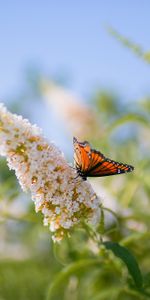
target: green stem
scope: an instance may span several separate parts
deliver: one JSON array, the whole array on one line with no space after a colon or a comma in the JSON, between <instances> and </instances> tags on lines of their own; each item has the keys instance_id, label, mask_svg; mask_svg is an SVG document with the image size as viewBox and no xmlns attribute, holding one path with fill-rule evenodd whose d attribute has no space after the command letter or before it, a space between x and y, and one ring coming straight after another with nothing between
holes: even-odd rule
<instances>
[{"instance_id":1,"label":"green stem","mask_svg":"<svg viewBox=\"0 0 150 300\"><path fill-rule=\"evenodd\" d=\"M99 231L101 236L100 237L102 243L102 235L104 234L105 228L105 218L103 206L101 204L100 211L101 209L101 214L99 227Z\"/></svg>"},{"instance_id":2,"label":"green stem","mask_svg":"<svg viewBox=\"0 0 150 300\"><path fill-rule=\"evenodd\" d=\"M87 232L91 239L99 245L100 240L99 236L96 231L95 231L91 225L83 221L83 226Z\"/></svg>"},{"instance_id":3,"label":"green stem","mask_svg":"<svg viewBox=\"0 0 150 300\"><path fill-rule=\"evenodd\" d=\"M97 296L92 298L92 300L99 300L110 299L110 295L111 295L111 299L116 299L116 298L122 289L121 288L111 287L110 288L103 290L99 292L99 296L98 294Z\"/></svg>"},{"instance_id":4,"label":"green stem","mask_svg":"<svg viewBox=\"0 0 150 300\"><path fill-rule=\"evenodd\" d=\"M0 216L2 218L16 221L21 222L23 221L28 222L37 222L37 218L29 215L17 216L12 215L6 212L2 212Z\"/></svg>"},{"instance_id":5,"label":"green stem","mask_svg":"<svg viewBox=\"0 0 150 300\"><path fill-rule=\"evenodd\" d=\"M114 229L119 231L119 218L116 212L115 213L112 209L105 207L102 208L106 211L107 211L113 215L116 221L116 229ZM106 233L105 232L105 234L106 234Z\"/></svg>"},{"instance_id":6,"label":"green stem","mask_svg":"<svg viewBox=\"0 0 150 300\"><path fill-rule=\"evenodd\" d=\"M46 300L48 300L52 299L53 294L60 289L60 286L63 281L69 278L72 274L74 275L77 271L82 270L84 269L82 268L87 268L91 266L97 266L100 264L100 260L96 259L85 259L71 264L63 269L62 270L56 277L52 283L50 285L48 289L47 296L46 295Z\"/></svg>"},{"instance_id":7,"label":"green stem","mask_svg":"<svg viewBox=\"0 0 150 300\"><path fill-rule=\"evenodd\" d=\"M146 232L142 233L135 233L127 237L123 238L120 242L121 245L126 246L134 241L141 239L149 238L150 236L150 232Z\"/></svg>"}]
</instances>

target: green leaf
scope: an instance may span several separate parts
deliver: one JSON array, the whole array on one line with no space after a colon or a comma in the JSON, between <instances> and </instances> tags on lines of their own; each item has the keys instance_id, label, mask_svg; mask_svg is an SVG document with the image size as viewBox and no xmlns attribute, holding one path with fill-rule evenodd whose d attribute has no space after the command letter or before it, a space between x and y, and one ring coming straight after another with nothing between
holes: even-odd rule
<instances>
[{"instance_id":1,"label":"green leaf","mask_svg":"<svg viewBox=\"0 0 150 300\"><path fill-rule=\"evenodd\" d=\"M111 250L114 254L116 256L120 258L125 264L128 269L128 270L134 281L137 288L141 288L143 285L143 278L137 262L134 256L129 251L126 247L121 246L117 243L111 242L108 241L103 243L106 248L106 249Z\"/></svg>"}]
</instances>

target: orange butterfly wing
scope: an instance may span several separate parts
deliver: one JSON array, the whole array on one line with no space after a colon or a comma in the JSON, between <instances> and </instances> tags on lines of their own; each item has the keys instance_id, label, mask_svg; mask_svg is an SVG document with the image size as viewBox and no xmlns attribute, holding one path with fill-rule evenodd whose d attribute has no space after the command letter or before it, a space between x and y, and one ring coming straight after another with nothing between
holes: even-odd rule
<instances>
[{"instance_id":1,"label":"orange butterfly wing","mask_svg":"<svg viewBox=\"0 0 150 300\"><path fill-rule=\"evenodd\" d=\"M74 148L74 164L77 170L78 169L79 169L83 171L87 171L89 168L89 164L91 157L91 152L90 154L91 149L89 143L85 141L86 142L80 143L78 142L76 138L73 138Z\"/></svg>"},{"instance_id":2,"label":"orange butterfly wing","mask_svg":"<svg viewBox=\"0 0 150 300\"><path fill-rule=\"evenodd\" d=\"M73 141L74 143L74 160L77 171L85 180L87 176L88 177L98 177L114 175L120 174L133 171L133 167L129 165L117 162L107 158L100 152L91 148L89 143L85 141L85 142L81 143L80 141L79 143L75 137Z\"/></svg>"}]
</instances>

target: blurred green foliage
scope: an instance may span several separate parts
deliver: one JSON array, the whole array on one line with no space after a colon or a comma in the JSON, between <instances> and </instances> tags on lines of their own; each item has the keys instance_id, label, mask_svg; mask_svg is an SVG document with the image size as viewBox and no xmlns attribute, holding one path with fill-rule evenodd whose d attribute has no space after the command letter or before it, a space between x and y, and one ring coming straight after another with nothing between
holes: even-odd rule
<instances>
[{"instance_id":1,"label":"blurred green foliage","mask_svg":"<svg viewBox=\"0 0 150 300\"><path fill-rule=\"evenodd\" d=\"M45 293L46 288L51 279L51 275L52 269L54 273L54 269L52 266L52 262L48 261L44 262L43 260L41 263L39 259L35 261L33 260L20 261L22 262L16 261L5 261L1 262L0 267L0 295L1 295L0 299L10 299L8 300L16 299L20 299L24 300L29 299L44 299Z\"/></svg>"},{"instance_id":2,"label":"blurred green foliage","mask_svg":"<svg viewBox=\"0 0 150 300\"><path fill-rule=\"evenodd\" d=\"M111 27L107 27L107 29L108 33L114 37L116 39L124 46L128 48L136 55L144 61L149 64L150 64L150 51L148 50L149 51L144 51L141 45L139 45L133 42L131 39L124 37L124 35L120 34L118 31Z\"/></svg>"},{"instance_id":3,"label":"blurred green foliage","mask_svg":"<svg viewBox=\"0 0 150 300\"><path fill-rule=\"evenodd\" d=\"M101 133L98 141L92 135L90 141L109 157L135 166L135 170L132 174L96 179L97 183L107 191L117 204L114 212L108 207L102 207L101 223L96 232L85 224L83 229L79 228L74 229L70 239L66 239L59 244L53 244L50 239L50 234L47 228L43 228L41 215L36 215L29 196L24 196L19 187L14 173L9 171L4 160L0 160L1 169L0 176L0 232L1 236L0 249L0 300L54 299L77 300L123 300L146 299L150 298L150 187L150 175L149 171L150 163L150 98L146 97L132 103L124 103L115 95L105 91L97 90L91 99L91 106L96 112L101 125L97 130ZM24 110L27 106L23 99L30 101L37 96L40 98L39 86L40 75L33 72L28 77L27 91L22 94L22 102L12 101L11 105L12 111L18 107L19 113L24 114ZM115 243L108 248L103 241L109 241ZM142 289L140 279L140 270L141 270L143 281ZM131 254L127 254L121 247L126 247ZM134 265L132 258L132 254L137 259ZM139 54L143 55L140 49L136 47ZM127 46L133 46L127 42ZM112 32L117 38L116 33Z\"/></svg>"}]
</instances>

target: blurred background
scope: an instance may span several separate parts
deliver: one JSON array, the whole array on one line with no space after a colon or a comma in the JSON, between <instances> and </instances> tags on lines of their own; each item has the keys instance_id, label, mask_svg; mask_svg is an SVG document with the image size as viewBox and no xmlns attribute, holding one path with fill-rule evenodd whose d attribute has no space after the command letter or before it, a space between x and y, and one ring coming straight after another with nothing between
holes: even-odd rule
<instances>
[{"instance_id":1,"label":"blurred background","mask_svg":"<svg viewBox=\"0 0 150 300\"><path fill-rule=\"evenodd\" d=\"M150 176L149 172L150 162L150 45L149 33L150 23L149 17L150 3L145 0L141 2L129 1L77 1L16 1L0 3L0 39L1 43L0 52L0 99L11 111L22 115L43 129L44 134L49 140L53 140L63 151L69 163L73 162L73 152L72 137L76 135L81 141L87 140L96 148L112 159L133 165L136 170L131 174L102 178L90 179L91 184L101 199L103 204L117 214L117 228L115 216L110 212L105 213L105 226L104 239L119 242L126 246L135 254L143 274L145 287L150 289L150 259L149 255L150 243L150 217ZM93 257L97 251L85 232L74 231L71 239L63 241L59 246L52 244L49 229L43 227L41 214L35 214L34 207L29 195L23 194L16 180L14 173L9 171L5 159L0 159L0 299L7 299L45 299L48 287L61 269L69 263L87 257ZM54 299L90 300L110 299L147 299L146 296L135 294L130 291L130 279L122 266L116 260L115 266L104 266L100 269L88 269L72 276L64 284Z\"/></svg>"}]
</instances>

